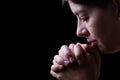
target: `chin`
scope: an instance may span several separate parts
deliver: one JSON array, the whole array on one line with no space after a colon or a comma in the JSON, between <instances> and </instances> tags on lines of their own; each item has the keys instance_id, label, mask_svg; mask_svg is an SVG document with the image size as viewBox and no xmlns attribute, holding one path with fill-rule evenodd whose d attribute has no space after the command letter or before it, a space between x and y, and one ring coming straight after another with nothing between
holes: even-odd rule
<instances>
[{"instance_id":1,"label":"chin","mask_svg":"<svg viewBox=\"0 0 120 80\"><path fill-rule=\"evenodd\" d=\"M115 50L104 47L103 49L103 47L99 47L99 50L104 54L112 54L117 52L119 50Z\"/></svg>"}]
</instances>

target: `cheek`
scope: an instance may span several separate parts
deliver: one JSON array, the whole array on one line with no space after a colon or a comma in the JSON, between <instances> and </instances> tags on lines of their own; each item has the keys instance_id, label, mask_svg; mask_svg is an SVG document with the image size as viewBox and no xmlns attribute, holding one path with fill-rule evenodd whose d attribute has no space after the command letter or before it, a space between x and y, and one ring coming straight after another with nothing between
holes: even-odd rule
<instances>
[{"instance_id":1,"label":"cheek","mask_svg":"<svg viewBox=\"0 0 120 80\"><path fill-rule=\"evenodd\" d=\"M101 38L105 35L106 31L108 28L106 24L106 19L105 21L106 17L103 13L102 13L98 11L99 12L95 12L90 15L90 19L88 23L88 27L93 37L100 38ZM104 34L104 35L103 36L103 34Z\"/></svg>"},{"instance_id":2,"label":"cheek","mask_svg":"<svg viewBox=\"0 0 120 80\"><path fill-rule=\"evenodd\" d=\"M101 36L102 38L103 31L104 29L102 28L104 28L102 24L102 21L98 19L98 21L95 17L95 19L91 19L89 23L88 24L88 29L90 33L90 35L91 37L99 39Z\"/></svg>"},{"instance_id":3,"label":"cheek","mask_svg":"<svg viewBox=\"0 0 120 80\"><path fill-rule=\"evenodd\" d=\"M106 30L108 29L106 23L105 25L105 21L102 19L96 19L92 20L89 24L89 28L88 29L90 33L90 37L93 39L97 40L98 42L98 46L102 48L106 47L105 46L104 44L106 44L107 37L109 34L107 33L110 33Z\"/></svg>"}]
</instances>

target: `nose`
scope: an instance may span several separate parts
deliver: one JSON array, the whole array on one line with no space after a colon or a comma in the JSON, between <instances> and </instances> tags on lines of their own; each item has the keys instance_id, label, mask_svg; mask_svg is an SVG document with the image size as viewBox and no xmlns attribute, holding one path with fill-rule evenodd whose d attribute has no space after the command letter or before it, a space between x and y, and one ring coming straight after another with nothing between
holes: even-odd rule
<instances>
[{"instance_id":1,"label":"nose","mask_svg":"<svg viewBox=\"0 0 120 80\"><path fill-rule=\"evenodd\" d=\"M88 37L89 33L87 30L88 29L82 28L84 29L79 29L81 30L77 29L76 35L79 37Z\"/></svg>"},{"instance_id":2,"label":"nose","mask_svg":"<svg viewBox=\"0 0 120 80\"><path fill-rule=\"evenodd\" d=\"M89 36L91 34L89 32L84 24L79 24L79 22L77 26L76 35L79 37L85 37L85 38Z\"/></svg>"}]
</instances>

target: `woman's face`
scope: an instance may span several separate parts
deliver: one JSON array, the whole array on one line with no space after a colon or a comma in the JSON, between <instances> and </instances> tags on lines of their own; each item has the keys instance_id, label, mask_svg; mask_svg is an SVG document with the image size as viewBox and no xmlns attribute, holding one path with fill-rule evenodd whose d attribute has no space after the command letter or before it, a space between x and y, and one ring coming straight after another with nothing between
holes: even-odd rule
<instances>
[{"instance_id":1,"label":"woman's face","mask_svg":"<svg viewBox=\"0 0 120 80\"><path fill-rule=\"evenodd\" d=\"M118 30L116 26L117 26L116 23L117 25L117 20L115 11L112 10L112 7L108 7L104 9L95 7L82 5L73 3L73 2L70 1L68 2L71 9L74 15L76 15L78 20L77 25L77 29L76 33L78 37L86 37L89 43L90 42L93 46L97 46L102 52L106 53L110 53L114 51L115 45L115 39L117 38L115 38L117 30Z\"/></svg>"}]
</instances>

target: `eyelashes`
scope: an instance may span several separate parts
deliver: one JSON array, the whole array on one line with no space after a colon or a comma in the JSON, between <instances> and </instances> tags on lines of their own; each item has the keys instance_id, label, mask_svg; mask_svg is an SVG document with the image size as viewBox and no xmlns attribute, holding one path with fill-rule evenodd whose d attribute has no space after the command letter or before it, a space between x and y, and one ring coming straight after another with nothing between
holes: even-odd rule
<instances>
[{"instance_id":1,"label":"eyelashes","mask_svg":"<svg viewBox=\"0 0 120 80\"><path fill-rule=\"evenodd\" d=\"M88 16L83 16L78 18L80 19L80 20L84 22L86 22L90 19L89 18Z\"/></svg>"},{"instance_id":2,"label":"eyelashes","mask_svg":"<svg viewBox=\"0 0 120 80\"><path fill-rule=\"evenodd\" d=\"M86 17L81 17L82 22L83 21L86 21L87 22L89 18L88 16L84 16Z\"/></svg>"}]
</instances>

